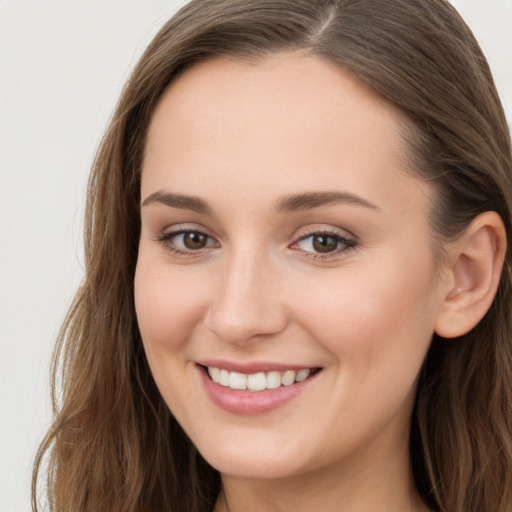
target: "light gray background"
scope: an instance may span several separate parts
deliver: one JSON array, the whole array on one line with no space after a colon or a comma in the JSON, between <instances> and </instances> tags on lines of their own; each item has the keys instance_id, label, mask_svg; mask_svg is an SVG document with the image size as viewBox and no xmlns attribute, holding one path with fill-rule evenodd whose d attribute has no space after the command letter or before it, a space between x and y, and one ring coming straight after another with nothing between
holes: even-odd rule
<instances>
[{"instance_id":1,"label":"light gray background","mask_svg":"<svg viewBox=\"0 0 512 512\"><path fill-rule=\"evenodd\" d=\"M31 465L38 443L50 421L48 374L51 349L62 319L82 275L81 222L87 175L95 150L124 81L140 53L160 26L185 0L90 0L83 2L64 0L0 0L0 390L0 512L26 512L30 511L29 488ZM512 0L452 0L475 33L489 59L510 120L512 116Z\"/></svg>"}]
</instances>

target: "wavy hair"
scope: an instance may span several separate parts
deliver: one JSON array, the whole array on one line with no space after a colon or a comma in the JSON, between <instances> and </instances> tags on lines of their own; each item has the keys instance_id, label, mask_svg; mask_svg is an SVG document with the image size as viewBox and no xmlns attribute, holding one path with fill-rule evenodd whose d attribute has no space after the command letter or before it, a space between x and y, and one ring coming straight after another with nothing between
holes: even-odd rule
<instances>
[{"instance_id":1,"label":"wavy hair","mask_svg":"<svg viewBox=\"0 0 512 512\"><path fill-rule=\"evenodd\" d=\"M512 508L512 311L511 279L512 203L512 162L510 134L489 67L472 33L449 3L443 0L192 0L165 24L144 53L128 81L98 151L90 177L85 222L85 277L60 332L52 366L54 421L37 454L33 478L33 511L38 510L40 484L53 512L156 512L204 512L212 510L220 485L219 474L205 462L175 420L157 390L145 358L134 309L133 285L140 228L139 194L141 167L147 130L156 105L169 83L190 65L216 55L251 61L275 52L301 50L339 65L404 114L407 121L403 131L413 173L432 184L436 192L431 214L432 237L440 243L458 236L480 212L497 211L506 226L509 246L497 295L487 315L471 332L453 341L434 337L421 374L411 426L411 463L418 491L433 510L445 512L510 512Z\"/></svg>"}]
</instances>

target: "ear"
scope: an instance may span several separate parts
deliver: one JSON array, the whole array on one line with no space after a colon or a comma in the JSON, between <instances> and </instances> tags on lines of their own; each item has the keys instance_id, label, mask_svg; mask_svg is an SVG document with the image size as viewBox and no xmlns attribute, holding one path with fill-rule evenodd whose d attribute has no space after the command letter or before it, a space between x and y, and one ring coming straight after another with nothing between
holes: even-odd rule
<instances>
[{"instance_id":1,"label":"ear","mask_svg":"<svg viewBox=\"0 0 512 512\"><path fill-rule=\"evenodd\" d=\"M446 273L442 281L445 285L441 287L441 302L436 319L435 332L440 336L446 338L452 338L464 335L479 323L489 309L494 299L499 283L507 245L505 228L499 215L494 212L485 212L476 217L461 237L447 247L449 258L448 266L443 269Z\"/></svg>"}]
</instances>

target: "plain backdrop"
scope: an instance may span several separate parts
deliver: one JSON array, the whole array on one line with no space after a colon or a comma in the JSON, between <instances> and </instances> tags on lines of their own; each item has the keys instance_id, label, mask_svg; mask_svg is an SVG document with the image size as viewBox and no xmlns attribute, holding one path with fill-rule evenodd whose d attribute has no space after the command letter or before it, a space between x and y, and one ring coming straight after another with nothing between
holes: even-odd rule
<instances>
[{"instance_id":1,"label":"plain backdrop","mask_svg":"<svg viewBox=\"0 0 512 512\"><path fill-rule=\"evenodd\" d=\"M61 322L82 276L82 238L83 203L89 167L123 83L142 50L166 19L182 4L185 0L90 0L83 2L64 0L0 0L0 373L0 512L30 512L30 469L37 446L50 420L49 383L49 365L51 350ZM452 0L474 31L489 59L510 121L512 117L512 0Z\"/></svg>"}]
</instances>

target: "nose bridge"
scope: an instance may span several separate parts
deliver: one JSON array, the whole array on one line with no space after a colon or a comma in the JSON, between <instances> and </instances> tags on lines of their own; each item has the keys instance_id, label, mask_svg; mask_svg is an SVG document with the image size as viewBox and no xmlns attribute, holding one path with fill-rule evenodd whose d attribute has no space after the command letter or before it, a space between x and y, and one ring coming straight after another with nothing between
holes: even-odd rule
<instances>
[{"instance_id":1,"label":"nose bridge","mask_svg":"<svg viewBox=\"0 0 512 512\"><path fill-rule=\"evenodd\" d=\"M245 343L255 337L280 332L286 324L286 316L281 303L275 269L270 257L260 248L255 247L250 243L233 249L225 258L214 296L205 320L206 324L211 331L224 340L235 343Z\"/></svg>"}]
</instances>

